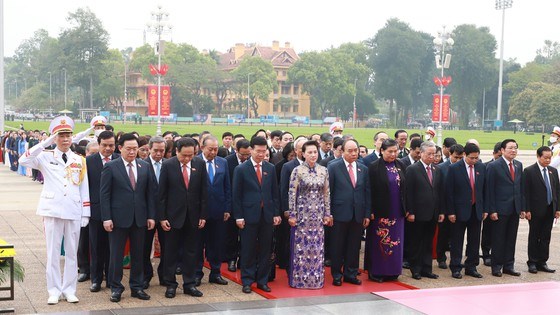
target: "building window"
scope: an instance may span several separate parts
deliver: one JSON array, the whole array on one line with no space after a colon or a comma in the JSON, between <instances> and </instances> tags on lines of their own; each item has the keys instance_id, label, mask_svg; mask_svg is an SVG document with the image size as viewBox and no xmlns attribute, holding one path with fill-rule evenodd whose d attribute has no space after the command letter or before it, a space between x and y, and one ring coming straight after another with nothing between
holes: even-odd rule
<instances>
[{"instance_id":1,"label":"building window","mask_svg":"<svg viewBox=\"0 0 560 315\"><path fill-rule=\"evenodd\" d=\"M298 85L294 85L293 88L293 94L295 95L299 95L299 87Z\"/></svg>"},{"instance_id":2,"label":"building window","mask_svg":"<svg viewBox=\"0 0 560 315\"><path fill-rule=\"evenodd\" d=\"M275 99L273 102L273 110L271 111L275 112L278 112L278 99Z\"/></svg>"},{"instance_id":3,"label":"building window","mask_svg":"<svg viewBox=\"0 0 560 315\"><path fill-rule=\"evenodd\" d=\"M282 84L281 89L281 94L284 95L289 95L290 93L291 87L290 85L286 85Z\"/></svg>"},{"instance_id":4,"label":"building window","mask_svg":"<svg viewBox=\"0 0 560 315\"><path fill-rule=\"evenodd\" d=\"M294 113L298 113L299 111L299 105L297 100L294 100L293 103L292 109Z\"/></svg>"}]
</instances>

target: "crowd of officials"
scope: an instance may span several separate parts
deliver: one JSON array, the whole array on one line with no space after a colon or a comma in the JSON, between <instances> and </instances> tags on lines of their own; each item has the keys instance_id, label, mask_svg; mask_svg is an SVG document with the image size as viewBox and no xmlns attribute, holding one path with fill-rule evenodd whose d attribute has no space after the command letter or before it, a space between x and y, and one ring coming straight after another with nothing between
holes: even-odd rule
<instances>
[{"instance_id":1,"label":"crowd of officials","mask_svg":"<svg viewBox=\"0 0 560 315\"><path fill-rule=\"evenodd\" d=\"M365 236L364 268L370 281L394 281L406 267L414 279L439 278L432 270L433 251L440 269L450 269L453 278L461 279L463 275L482 278L477 269L481 257L494 276L521 275L514 267L515 249L519 219L529 219L528 268L529 273L556 272L547 265L553 220L560 216L558 203L559 181L557 169L550 166L556 148L544 146L536 151L536 163L525 169L516 158L518 146L513 138L495 144L492 161L481 162L479 144L473 139L463 145L448 137L440 149L433 141L435 133L430 127L424 136L398 130L392 138L382 130L374 134L372 152L342 131L342 124L333 124L327 133L295 136L288 131L259 131L249 136L224 132L220 138L208 132L181 135L172 131L153 137L114 131L102 116L94 117L88 130L75 134L73 120L62 115L52 121L48 132L18 130L5 132L1 141L3 162L14 171L44 183L37 211L44 219L47 254L46 274L50 305L62 299L76 303L76 283L91 280L90 292L100 292L104 283L110 290L110 300L118 303L125 288L122 283L124 266L130 268L129 286L133 297L145 300L151 298L145 291L155 277L165 289L165 297L174 298L180 284L184 294L199 297L204 261L208 264L210 284L227 285L219 269L224 262L231 273L240 268L243 293L251 293L253 283L260 290L271 292L268 282L274 279L277 268L287 271L289 286L301 289L319 289L325 285L325 267L329 267L335 287L345 284L360 285L360 250ZM65 253L65 266L62 277L59 262L61 247ZM154 254L160 257L158 268L151 267ZM554 129L551 138L560 136L560 129Z\"/></svg>"}]
</instances>

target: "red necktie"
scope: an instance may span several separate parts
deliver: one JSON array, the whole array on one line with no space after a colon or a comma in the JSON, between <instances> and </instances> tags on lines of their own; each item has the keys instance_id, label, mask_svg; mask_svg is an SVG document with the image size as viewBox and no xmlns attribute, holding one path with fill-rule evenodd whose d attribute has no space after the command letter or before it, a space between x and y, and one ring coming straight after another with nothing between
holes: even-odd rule
<instances>
[{"instance_id":1,"label":"red necktie","mask_svg":"<svg viewBox=\"0 0 560 315\"><path fill-rule=\"evenodd\" d=\"M130 182L133 189L134 190L135 190L136 180L135 181L134 171L132 165L132 163L128 163L129 171L128 173Z\"/></svg>"},{"instance_id":2,"label":"red necktie","mask_svg":"<svg viewBox=\"0 0 560 315\"><path fill-rule=\"evenodd\" d=\"M187 164L183 164L183 168L182 173L185 185L185 186L188 190L189 185L189 181L187 169Z\"/></svg>"},{"instance_id":3,"label":"red necktie","mask_svg":"<svg viewBox=\"0 0 560 315\"><path fill-rule=\"evenodd\" d=\"M515 179L515 172L513 166L513 162L510 162L509 165L510 175L513 182Z\"/></svg>"},{"instance_id":4,"label":"red necktie","mask_svg":"<svg viewBox=\"0 0 560 315\"><path fill-rule=\"evenodd\" d=\"M255 165L256 169L256 173L259 184L260 185L262 185L262 175L260 169L260 164L257 164Z\"/></svg>"},{"instance_id":5,"label":"red necktie","mask_svg":"<svg viewBox=\"0 0 560 315\"><path fill-rule=\"evenodd\" d=\"M111 158L106 157L104 158L103 159L103 165L104 165L111 160L109 159Z\"/></svg>"},{"instance_id":6,"label":"red necktie","mask_svg":"<svg viewBox=\"0 0 560 315\"><path fill-rule=\"evenodd\" d=\"M356 180L354 175L353 168L352 164L350 164L352 163L348 164L348 168L349 174L351 181L353 187L355 188L356 184Z\"/></svg>"},{"instance_id":7,"label":"red necktie","mask_svg":"<svg viewBox=\"0 0 560 315\"><path fill-rule=\"evenodd\" d=\"M431 168L432 167L428 166L426 168L427 171L427 175L430 183L432 186L433 182L432 173Z\"/></svg>"},{"instance_id":8,"label":"red necktie","mask_svg":"<svg viewBox=\"0 0 560 315\"><path fill-rule=\"evenodd\" d=\"M472 199L472 205L474 205L476 201L475 188L474 168L474 167L475 166L471 165L469 167L469 176L472 193L471 197Z\"/></svg>"}]
</instances>

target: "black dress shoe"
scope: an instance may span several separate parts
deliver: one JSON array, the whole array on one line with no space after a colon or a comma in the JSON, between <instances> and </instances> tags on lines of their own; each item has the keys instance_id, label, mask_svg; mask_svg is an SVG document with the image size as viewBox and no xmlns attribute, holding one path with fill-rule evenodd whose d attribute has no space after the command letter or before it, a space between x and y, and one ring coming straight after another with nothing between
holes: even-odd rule
<instances>
[{"instance_id":1,"label":"black dress shoe","mask_svg":"<svg viewBox=\"0 0 560 315\"><path fill-rule=\"evenodd\" d=\"M150 298L150 296L142 290L138 290L136 291L132 291L131 293L131 297L137 298L141 300L149 300Z\"/></svg>"},{"instance_id":2,"label":"black dress shoe","mask_svg":"<svg viewBox=\"0 0 560 315\"><path fill-rule=\"evenodd\" d=\"M402 266L403 269L410 269L410 263L406 261L403 261Z\"/></svg>"},{"instance_id":3,"label":"black dress shoe","mask_svg":"<svg viewBox=\"0 0 560 315\"><path fill-rule=\"evenodd\" d=\"M340 278L336 278L338 279L333 279L333 285L336 286L341 286L342 284L342 282Z\"/></svg>"},{"instance_id":4,"label":"black dress shoe","mask_svg":"<svg viewBox=\"0 0 560 315\"><path fill-rule=\"evenodd\" d=\"M428 272L425 272L421 273L422 276L427 278L434 279L438 279L439 277L438 275L433 273Z\"/></svg>"},{"instance_id":5,"label":"black dress shoe","mask_svg":"<svg viewBox=\"0 0 560 315\"><path fill-rule=\"evenodd\" d=\"M556 273L554 272L557 270L551 269L546 265L548 264L545 264L537 266L537 270L540 271L542 271L548 273Z\"/></svg>"},{"instance_id":6,"label":"black dress shoe","mask_svg":"<svg viewBox=\"0 0 560 315\"><path fill-rule=\"evenodd\" d=\"M330 267L332 263L333 262L329 259L325 259L324 262L324 266L326 267Z\"/></svg>"},{"instance_id":7,"label":"black dress shoe","mask_svg":"<svg viewBox=\"0 0 560 315\"><path fill-rule=\"evenodd\" d=\"M349 283L356 285L361 285L362 283L363 282L359 279L355 277L344 277L344 282Z\"/></svg>"},{"instance_id":8,"label":"black dress shoe","mask_svg":"<svg viewBox=\"0 0 560 315\"><path fill-rule=\"evenodd\" d=\"M209 282L221 285L226 285L229 283L221 276L220 276L213 278L209 279Z\"/></svg>"},{"instance_id":9,"label":"black dress shoe","mask_svg":"<svg viewBox=\"0 0 560 315\"><path fill-rule=\"evenodd\" d=\"M529 273L536 274L538 271L536 265L528 265L528 269Z\"/></svg>"},{"instance_id":10,"label":"black dress shoe","mask_svg":"<svg viewBox=\"0 0 560 315\"><path fill-rule=\"evenodd\" d=\"M97 283L93 283L90 287L90 292L99 292L101 289L101 285Z\"/></svg>"},{"instance_id":11,"label":"black dress shoe","mask_svg":"<svg viewBox=\"0 0 560 315\"><path fill-rule=\"evenodd\" d=\"M496 277L502 277L502 272L500 271L492 271L492 275Z\"/></svg>"},{"instance_id":12,"label":"black dress shoe","mask_svg":"<svg viewBox=\"0 0 560 315\"><path fill-rule=\"evenodd\" d=\"M236 272L237 268L236 267L236 262L234 261L229 261L228 266L228 271L232 272Z\"/></svg>"},{"instance_id":13,"label":"black dress shoe","mask_svg":"<svg viewBox=\"0 0 560 315\"><path fill-rule=\"evenodd\" d=\"M379 283L383 283L384 281L384 277L380 276L372 275L368 275L368 279L375 282Z\"/></svg>"},{"instance_id":14,"label":"black dress shoe","mask_svg":"<svg viewBox=\"0 0 560 315\"><path fill-rule=\"evenodd\" d=\"M456 279L462 279L462 275L461 275L460 271L453 271L452 273L452 277Z\"/></svg>"},{"instance_id":15,"label":"black dress shoe","mask_svg":"<svg viewBox=\"0 0 560 315\"><path fill-rule=\"evenodd\" d=\"M419 273L413 272L412 274L412 278L417 280L421 280L422 278L421 274Z\"/></svg>"},{"instance_id":16,"label":"black dress shoe","mask_svg":"<svg viewBox=\"0 0 560 315\"><path fill-rule=\"evenodd\" d=\"M252 292L251 286L249 285L243 285L242 290L242 292L248 294Z\"/></svg>"},{"instance_id":17,"label":"black dress shoe","mask_svg":"<svg viewBox=\"0 0 560 315\"><path fill-rule=\"evenodd\" d=\"M181 275L182 273L182 271L181 267L177 267L175 273L177 275Z\"/></svg>"},{"instance_id":18,"label":"black dress shoe","mask_svg":"<svg viewBox=\"0 0 560 315\"><path fill-rule=\"evenodd\" d=\"M270 287L266 284L257 284L257 288L261 290L266 292L270 292L272 291Z\"/></svg>"},{"instance_id":19,"label":"black dress shoe","mask_svg":"<svg viewBox=\"0 0 560 315\"><path fill-rule=\"evenodd\" d=\"M197 287L201 285L201 278L196 278L195 281L195 286Z\"/></svg>"},{"instance_id":20,"label":"black dress shoe","mask_svg":"<svg viewBox=\"0 0 560 315\"><path fill-rule=\"evenodd\" d=\"M521 274L522 273L518 272L513 269L505 269L504 268L503 273L506 274L513 276L520 276Z\"/></svg>"},{"instance_id":21,"label":"black dress shoe","mask_svg":"<svg viewBox=\"0 0 560 315\"><path fill-rule=\"evenodd\" d=\"M195 287L190 287L188 288L184 288L184 294L186 294L195 297L202 297L203 295L204 294Z\"/></svg>"},{"instance_id":22,"label":"black dress shoe","mask_svg":"<svg viewBox=\"0 0 560 315\"><path fill-rule=\"evenodd\" d=\"M78 277L78 282L84 282L90 279L90 275L86 273L80 273Z\"/></svg>"},{"instance_id":23,"label":"black dress shoe","mask_svg":"<svg viewBox=\"0 0 560 315\"><path fill-rule=\"evenodd\" d=\"M476 271L478 270L466 270L465 272L465 276L466 275L476 278L483 278L483 276L478 272Z\"/></svg>"},{"instance_id":24,"label":"black dress shoe","mask_svg":"<svg viewBox=\"0 0 560 315\"><path fill-rule=\"evenodd\" d=\"M176 295L176 288L172 287L168 287L165 292L165 297L168 298L174 298Z\"/></svg>"},{"instance_id":25,"label":"black dress shoe","mask_svg":"<svg viewBox=\"0 0 560 315\"><path fill-rule=\"evenodd\" d=\"M143 284L143 288L144 290L148 289L150 285L150 281L144 281Z\"/></svg>"},{"instance_id":26,"label":"black dress shoe","mask_svg":"<svg viewBox=\"0 0 560 315\"><path fill-rule=\"evenodd\" d=\"M443 269L447 269L448 267L445 261L440 261L442 262L438 262L438 268Z\"/></svg>"},{"instance_id":27,"label":"black dress shoe","mask_svg":"<svg viewBox=\"0 0 560 315\"><path fill-rule=\"evenodd\" d=\"M121 294L123 293L115 291L111 293L110 300L112 302L120 302L121 298Z\"/></svg>"}]
</instances>

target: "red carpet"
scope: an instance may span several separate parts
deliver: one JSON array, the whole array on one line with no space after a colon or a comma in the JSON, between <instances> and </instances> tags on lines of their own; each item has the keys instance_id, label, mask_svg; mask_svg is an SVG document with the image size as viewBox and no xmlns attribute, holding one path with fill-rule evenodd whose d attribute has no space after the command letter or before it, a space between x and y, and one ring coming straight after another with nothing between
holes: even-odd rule
<instances>
[{"instance_id":1,"label":"red carpet","mask_svg":"<svg viewBox=\"0 0 560 315\"><path fill-rule=\"evenodd\" d=\"M276 268L276 279L268 284L273 291L269 293L259 290L253 284L253 291L268 299L290 298L301 297L323 296L328 295L339 295L376 292L402 290L416 289L416 288L397 281L381 283L374 282L367 279L367 274L363 273L359 277L362 281L362 285L356 285L345 283L339 287L332 285L332 278L330 274L330 268L325 268L325 286L321 289L313 290L297 289L291 288L288 284L288 278L285 270ZM241 285L241 279L240 270L234 273L227 271L227 264L222 264L221 272L223 276Z\"/></svg>"},{"instance_id":2,"label":"red carpet","mask_svg":"<svg viewBox=\"0 0 560 315\"><path fill-rule=\"evenodd\" d=\"M558 314L558 296L560 296L560 282L538 282L536 283L527 283L444 288L438 289L429 289L386 292L375 292L375 294L427 314L476 314Z\"/></svg>"}]
</instances>

